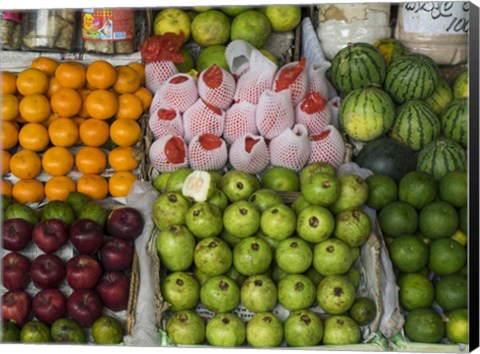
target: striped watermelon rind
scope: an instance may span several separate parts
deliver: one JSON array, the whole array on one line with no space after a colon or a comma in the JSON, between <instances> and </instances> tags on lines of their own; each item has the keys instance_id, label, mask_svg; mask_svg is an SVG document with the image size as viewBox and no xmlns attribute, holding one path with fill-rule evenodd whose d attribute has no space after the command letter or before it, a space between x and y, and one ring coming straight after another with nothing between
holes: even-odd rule
<instances>
[{"instance_id":1,"label":"striped watermelon rind","mask_svg":"<svg viewBox=\"0 0 480 354\"><path fill-rule=\"evenodd\" d=\"M425 103L437 114L441 114L445 107L450 104L453 100L453 91L446 80L442 77L440 77L435 88L434 92L429 97L425 99Z\"/></svg>"},{"instance_id":2,"label":"striped watermelon rind","mask_svg":"<svg viewBox=\"0 0 480 354\"><path fill-rule=\"evenodd\" d=\"M383 38L374 42L373 44L379 51L383 56L385 60L387 68L389 67L392 61L405 54L406 50L402 43L398 40L393 38Z\"/></svg>"},{"instance_id":3,"label":"striped watermelon rind","mask_svg":"<svg viewBox=\"0 0 480 354\"><path fill-rule=\"evenodd\" d=\"M340 126L352 139L363 142L368 142L386 133L391 127L393 123L395 114L395 109L393 101L385 91L376 87L369 87L357 89L349 93L344 99L341 105L339 117Z\"/></svg>"},{"instance_id":4,"label":"striped watermelon rind","mask_svg":"<svg viewBox=\"0 0 480 354\"><path fill-rule=\"evenodd\" d=\"M468 71L466 70L461 73L455 80L453 86L453 94L455 99L464 99L469 97L469 88Z\"/></svg>"},{"instance_id":5,"label":"striped watermelon rind","mask_svg":"<svg viewBox=\"0 0 480 354\"><path fill-rule=\"evenodd\" d=\"M398 108L394 122L390 133L390 137L397 141L405 144L415 151L421 150L421 148L435 139L439 136L441 129L440 121L434 112L430 109L426 103L418 100L413 100L404 104Z\"/></svg>"},{"instance_id":6,"label":"striped watermelon rind","mask_svg":"<svg viewBox=\"0 0 480 354\"><path fill-rule=\"evenodd\" d=\"M430 96L434 91L439 77L438 68L433 60L429 57L425 55L417 53L410 53L402 56L393 61L388 70L385 78L384 87L385 91L389 94L396 103L401 104L413 99L423 100Z\"/></svg>"},{"instance_id":7,"label":"striped watermelon rind","mask_svg":"<svg viewBox=\"0 0 480 354\"><path fill-rule=\"evenodd\" d=\"M332 61L330 71L333 84L338 91L346 95L356 89L372 85L377 85L382 86L386 75L386 65L385 60L377 48L370 44L358 42L360 43L350 43L336 54Z\"/></svg>"},{"instance_id":8,"label":"striped watermelon rind","mask_svg":"<svg viewBox=\"0 0 480 354\"><path fill-rule=\"evenodd\" d=\"M467 160L465 151L458 143L446 138L440 138L428 144L420 150L417 160L417 170L429 173L437 180L439 180L445 175L450 172L457 171L466 171L467 167Z\"/></svg>"},{"instance_id":9,"label":"striped watermelon rind","mask_svg":"<svg viewBox=\"0 0 480 354\"><path fill-rule=\"evenodd\" d=\"M454 141L466 148L468 144L468 120L469 118L468 103L467 99L462 99L460 100L455 100L448 105L443 112L441 116L441 123L443 134L445 137Z\"/></svg>"}]
</instances>

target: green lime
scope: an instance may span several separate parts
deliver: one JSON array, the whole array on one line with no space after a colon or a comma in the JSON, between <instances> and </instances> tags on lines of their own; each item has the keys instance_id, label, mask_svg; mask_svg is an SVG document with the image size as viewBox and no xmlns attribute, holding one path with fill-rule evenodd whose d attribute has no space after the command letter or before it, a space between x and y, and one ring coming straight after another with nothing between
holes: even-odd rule
<instances>
[{"instance_id":1,"label":"green lime","mask_svg":"<svg viewBox=\"0 0 480 354\"><path fill-rule=\"evenodd\" d=\"M440 315L436 312L429 308L422 308L411 311L407 314L404 327L405 334L412 342L433 343L438 343L445 336L445 326Z\"/></svg>"},{"instance_id":2,"label":"green lime","mask_svg":"<svg viewBox=\"0 0 480 354\"><path fill-rule=\"evenodd\" d=\"M243 12L235 17L232 23L230 36L232 41L240 39L245 41L257 48L261 48L266 44L271 32L271 26L269 21L266 16L259 11L255 10L249 10L244 12Z\"/></svg>"},{"instance_id":3,"label":"green lime","mask_svg":"<svg viewBox=\"0 0 480 354\"><path fill-rule=\"evenodd\" d=\"M399 291L399 301L401 305L405 310L409 311L424 307L432 306L435 294L433 285L429 279L423 275L418 273L410 273L401 277L399 283L400 290Z\"/></svg>"},{"instance_id":4,"label":"green lime","mask_svg":"<svg viewBox=\"0 0 480 354\"><path fill-rule=\"evenodd\" d=\"M418 222L420 231L427 237L433 239L445 238L453 235L458 227L458 215L456 210L453 206L446 202L438 201L429 204L422 209L419 214L419 222Z\"/></svg>"},{"instance_id":5,"label":"green lime","mask_svg":"<svg viewBox=\"0 0 480 354\"><path fill-rule=\"evenodd\" d=\"M122 324L116 319L110 316L104 315L95 320L92 326L92 335L95 343L100 344L117 344L122 342L124 330Z\"/></svg>"},{"instance_id":6,"label":"green lime","mask_svg":"<svg viewBox=\"0 0 480 354\"><path fill-rule=\"evenodd\" d=\"M3 321L0 333L0 343L17 342L20 340L20 331L13 321L11 321L3 320Z\"/></svg>"},{"instance_id":7,"label":"green lime","mask_svg":"<svg viewBox=\"0 0 480 354\"><path fill-rule=\"evenodd\" d=\"M32 320L34 321L27 322L22 328L20 332L20 341L23 343L44 343L51 342L52 340L51 334L49 326L42 322L36 320Z\"/></svg>"},{"instance_id":8,"label":"green lime","mask_svg":"<svg viewBox=\"0 0 480 354\"><path fill-rule=\"evenodd\" d=\"M225 14L229 16L234 17L245 11L252 9L252 7L248 6L236 5L238 6L227 6L219 8L225 13Z\"/></svg>"},{"instance_id":9,"label":"green lime","mask_svg":"<svg viewBox=\"0 0 480 354\"><path fill-rule=\"evenodd\" d=\"M223 12L216 10L210 10L199 14L195 17L191 24L192 37L195 42L202 47L206 47L214 45L223 45L229 40L230 32L230 22L227 16Z\"/></svg>"},{"instance_id":10,"label":"green lime","mask_svg":"<svg viewBox=\"0 0 480 354\"><path fill-rule=\"evenodd\" d=\"M187 49L183 48L179 51L182 56L184 60L182 63L175 63L175 65L178 71L182 73L187 73L194 68L194 60L193 56Z\"/></svg>"},{"instance_id":11,"label":"green lime","mask_svg":"<svg viewBox=\"0 0 480 354\"><path fill-rule=\"evenodd\" d=\"M358 297L350 309L350 317L361 326L366 325L370 323L375 319L376 315L376 305L374 301L370 298L366 297Z\"/></svg>"},{"instance_id":12,"label":"green lime","mask_svg":"<svg viewBox=\"0 0 480 354\"><path fill-rule=\"evenodd\" d=\"M92 201L91 198L84 194L80 192L76 191L73 191L68 194L67 199L67 203L71 206L75 213L78 219L79 214L84 205Z\"/></svg>"},{"instance_id":13,"label":"green lime","mask_svg":"<svg viewBox=\"0 0 480 354\"><path fill-rule=\"evenodd\" d=\"M400 200L408 203L412 205L417 209L421 209L428 204L434 201L437 195L437 182L433 176L425 172L419 171L411 171L402 178L399 184L398 195Z\"/></svg>"},{"instance_id":14,"label":"green lime","mask_svg":"<svg viewBox=\"0 0 480 354\"><path fill-rule=\"evenodd\" d=\"M183 185L188 176L194 171L190 168L180 168L171 173L171 174L167 181L166 188L167 192L182 192Z\"/></svg>"},{"instance_id":15,"label":"green lime","mask_svg":"<svg viewBox=\"0 0 480 354\"><path fill-rule=\"evenodd\" d=\"M460 308L467 307L468 303L468 282L467 277L457 274L452 274L441 277L435 284L435 295L437 303L441 306L443 310L448 311L454 310Z\"/></svg>"},{"instance_id":16,"label":"green lime","mask_svg":"<svg viewBox=\"0 0 480 354\"><path fill-rule=\"evenodd\" d=\"M388 204L382 208L379 214L379 222L382 230L387 236L396 237L407 234L412 234L417 230L418 222L418 215L416 209L408 203L401 201L395 201Z\"/></svg>"},{"instance_id":17,"label":"green lime","mask_svg":"<svg viewBox=\"0 0 480 354\"><path fill-rule=\"evenodd\" d=\"M85 333L83 327L77 322L71 319L67 318L62 318L57 320L52 324L51 329L51 333L53 341L61 343L86 343L86 338Z\"/></svg>"},{"instance_id":18,"label":"green lime","mask_svg":"<svg viewBox=\"0 0 480 354\"><path fill-rule=\"evenodd\" d=\"M301 7L297 5L270 5L265 7L264 12L270 23L273 31L278 32L286 32L294 30L300 22L302 16L301 11Z\"/></svg>"},{"instance_id":19,"label":"green lime","mask_svg":"<svg viewBox=\"0 0 480 354\"><path fill-rule=\"evenodd\" d=\"M402 272L405 273L415 273L419 271L427 265L429 253L427 245L418 237L413 235L403 235L394 239L388 248L392 264Z\"/></svg>"},{"instance_id":20,"label":"green lime","mask_svg":"<svg viewBox=\"0 0 480 354\"><path fill-rule=\"evenodd\" d=\"M262 183L264 188L269 189L276 191L287 191L294 192L300 190L300 181L298 176L296 172L284 167L277 166L273 167L264 174L262 178Z\"/></svg>"},{"instance_id":21,"label":"green lime","mask_svg":"<svg viewBox=\"0 0 480 354\"><path fill-rule=\"evenodd\" d=\"M368 176L365 180L369 188L369 195L366 204L370 207L374 209L378 210L388 204L397 200L398 196L398 187L394 179L388 175L382 174L373 174L375 175Z\"/></svg>"},{"instance_id":22,"label":"green lime","mask_svg":"<svg viewBox=\"0 0 480 354\"><path fill-rule=\"evenodd\" d=\"M215 64L220 67L228 71L230 70L225 56L226 46L222 45L214 45L206 48L203 48L198 57L196 63L196 68L198 72L208 69L211 65Z\"/></svg>"},{"instance_id":23,"label":"green lime","mask_svg":"<svg viewBox=\"0 0 480 354\"><path fill-rule=\"evenodd\" d=\"M164 172L159 175L154 179L152 184L154 188L158 191L162 193L166 191L167 184L168 180L171 175L171 172Z\"/></svg>"},{"instance_id":24,"label":"green lime","mask_svg":"<svg viewBox=\"0 0 480 354\"><path fill-rule=\"evenodd\" d=\"M463 171L454 171L448 173L440 179L439 184L439 193L440 199L451 204L456 207L461 207L467 204L468 198L468 180L467 172Z\"/></svg>"},{"instance_id":25,"label":"green lime","mask_svg":"<svg viewBox=\"0 0 480 354\"><path fill-rule=\"evenodd\" d=\"M467 253L465 248L456 241L449 238L444 238L432 242L430 246L429 265L430 270L439 275L443 275L452 274L460 271L465 264L467 259Z\"/></svg>"},{"instance_id":26,"label":"green lime","mask_svg":"<svg viewBox=\"0 0 480 354\"><path fill-rule=\"evenodd\" d=\"M448 313L448 319L446 323L446 334L448 339L456 343L469 344L469 332L468 309L464 308L452 311Z\"/></svg>"}]
</instances>

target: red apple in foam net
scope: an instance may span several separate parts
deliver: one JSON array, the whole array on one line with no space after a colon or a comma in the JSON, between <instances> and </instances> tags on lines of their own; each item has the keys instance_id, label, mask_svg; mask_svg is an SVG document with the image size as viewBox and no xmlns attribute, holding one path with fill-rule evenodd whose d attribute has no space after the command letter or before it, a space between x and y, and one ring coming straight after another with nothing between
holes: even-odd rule
<instances>
[{"instance_id":1,"label":"red apple in foam net","mask_svg":"<svg viewBox=\"0 0 480 354\"><path fill-rule=\"evenodd\" d=\"M28 245L31 240L32 236L33 225L24 219L20 218L15 218L13 219L5 220L2 225L2 235L3 247L8 250L15 251L19 251L24 249Z\"/></svg>"},{"instance_id":2,"label":"red apple in foam net","mask_svg":"<svg viewBox=\"0 0 480 354\"><path fill-rule=\"evenodd\" d=\"M37 319L50 325L57 320L66 316L66 299L64 294L59 289L53 288L49 289L45 289L39 292L34 296L32 304L32 309L33 313Z\"/></svg>"},{"instance_id":3,"label":"red apple in foam net","mask_svg":"<svg viewBox=\"0 0 480 354\"><path fill-rule=\"evenodd\" d=\"M103 227L95 221L88 219L77 219L71 226L69 231L70 241L75 248L79 254L91 254L99 250L102 245L103 241Z\"/></svg>"},{"instance_id":4,"label":"red apple in foam net","mask_svg":"<svg viewBox=\"0 0 480 354\"><path fill-rule=\"evenodd\" d=\"M100 261L105 271L109 272L114 271L121 271L126 270L131 268L134 252L132 245L127 241L122 239L116 238L111 238L104 242L100 250Z\"/></svg>"},{"instance_id":5,"label":"red apple in foam net","mask_svg":"<svg viewBox=\"0 0 480 354\"><path fill-rule=\"evenodd\" d=\"M70 317L84 327L90 327L94 322L97 319L102 315L103 305L100 297L96 291L91 289L78 289L71 293L67 300L67 311Z\"/></svg>"},{"instance_id":6,"label":"red apple in foam net","mask_svg":"<svg viewBox=\"0 0 480 354\"><path fill-rule=\"evenodd\" d=\"M114 209L109 215L107 222L107 229L109 236L129 240L133 240L140 236L143 230L145 222L143 216L136 208L125 206Z\"/></svg>"},{"instance_id":7,"label":"red apple in foam net","mask_svg":"<svg viewBox=\"0 0 480 354\"><path fill-rule=\"evenodd\" d=\"M42 289L47 288L54 288L59 286L65 277L66 271L64 262L57 256L53 254L43 254L38 256L33 260L30 272L32 281L38 287Z\"/></svg>"},{"instance_id":8,"label":"red apple in foam net","mask_svg":"<svg viewBox=\"0 0 480 354\"><path fill-rule=\"evenodd\" d=\"M67 262L66 267L66 278L68 283L72 289L93 289L102 275L103 272L100 264L97 260L90 256L86 255L79 255L72 258Z\"/></svg>"},{"instance_id":9,"label":"red apple in foam net","mask_svg":"<svg viewBox=\"0 0 480 354\"><path fill-rule=\"evenodd\" d=\"M11 320L15 322L18 327L22 327L28 320L30 316L32 301L30 295L23 290L10 290L3 295L1 300L2 306L2 319L7 320Z\"/></svg>"},{"instance_id":10,"label":"red apple in foam net","mask_svg":"<svg viewBox=\"0 0 480 354\"><path fill-rule=\"evenodd\" d=\"M34 227L32 233L32 239L35 244L44 252L48 254L56 252L58 250L68 242L68 227L62 220L58 219L49 219L41 222Z\"/></svg>"},{"instance_id":11,"label":"red apple in foam net","mask_svg":"<svg viewBox=\"0 0 480 354\"><path fill-rule=\"evenodd\" d=\"M310 137L311 146L312 150L309 159L308 164L316 162L328 162L337 168L343 163L345 152L345 144L341 134L334 126L328 125L321 133Z\"/></svg>"},{"instance_id":12,"label":"red apple in foam net","mask_svg":"<svg viewBox=\"0 0 480 354\"><path fill-rule=\"evenodd\" d=\"M23 255L19 253L15 252L8 252L2 259L2 280L3 284L6 288L10 290L19 289L24 289L28 286L30 279L30 273L31 263L29 259Z\"/></svg>"},{"instance_id":13,"label":"red apple in foam net","mask_svg":"<svg viewBox=\"0 0 480 354\"><path fill-rule=\"evenodd\" d=\"M122 311L127 309L129 296L130 282L129 278L125 274L121 272L110 272L104 274L97 285L96 289L101 298L104 305L108 308L115 312Z\"/></svg>"}]
</instances>

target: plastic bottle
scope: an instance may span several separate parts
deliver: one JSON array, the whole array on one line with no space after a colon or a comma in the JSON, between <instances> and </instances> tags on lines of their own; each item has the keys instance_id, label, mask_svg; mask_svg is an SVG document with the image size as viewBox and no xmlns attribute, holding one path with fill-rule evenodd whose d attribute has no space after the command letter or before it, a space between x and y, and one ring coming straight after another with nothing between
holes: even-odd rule
<instances>
[{"instance_id":1,"label":"plastic bottle","mask_svg":"<svg viewBox=\"0 0 480 354\"><path fill-rule=\"evenodd\" d=\"M466 63L468 59L469 2L458 2L454 1L450 2L442 1L444 2L411 2L399 5L395 35L410 52L415 52L424 54L430 57L439 65L452 65Z\"/></svg>"}]
</instances>

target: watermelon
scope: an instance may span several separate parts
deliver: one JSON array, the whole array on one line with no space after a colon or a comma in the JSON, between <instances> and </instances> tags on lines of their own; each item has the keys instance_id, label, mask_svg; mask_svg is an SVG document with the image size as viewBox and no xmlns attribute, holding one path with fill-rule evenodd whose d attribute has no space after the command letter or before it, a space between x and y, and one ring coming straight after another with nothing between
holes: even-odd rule
<instances>
[{"instance_id":1,"label":"watermelon","mask_svg":"<svg viewBox=\"0 0 480 354\"><path fill-rule=\"evenodd\" d=\"M343 94L347 94L356 89L364 87L373 84L382 85L386 74L386 66L385 61L381 53L373 45L366 43L349 43L348 46L339 51L332 60L332 64L330 70L332 82L336 89Z\"/></svg>"},{"instance_id":2,"label":"watermelon","mask_svg":"<svg viewBox=\"0 0 480 354\"><path fill-rule=\"evenodd\" d=\"M412 150L417 151L430 142L437 138L441 131L440 121L434 112L424 102L417 100L412 100L399 107L390 133L390 137L409 146Z\"/></svg>"},{"instance_id":3,"label":"watermelon","mask_svg":"<svg viewBox=\"0 0 480 354\"><path fill-rule=\"evenodd\" d=\"M465 70L455 79L453 86L453 94L455 99L469 98L469 89L468 72L469 71Z\"/></svg>"},{"instance_id":4,"label":"watermelon","mask_svg":"<svg viewBox=\"0 0 480 354\"><path fill-rule=\"evenodd\" d=\"M398 40L393 38L383 38L374 42L373 44L379 51L383 56L385 60L387 68L389 67L393 60L405 54L406 50L402 43Z\"/></svg>"},{"instance_id":5,"label":"watermelon","mask_svg":"<svg viewBox=\"0 0 480 354\"><path fill-rule=\"evenodd\" d=\"M436 114L440 114L445 108L453 99L453 92L447 81L444 78L440 77L435 88L434 92L426 100L425 98L425 102Z\"/></svg>"},{"instance_id":6,"label":"watermelon","mask_svg":"<svg viewBox=\"0 0 480 354\"><path fill-rule=\"evenodd\" d=\"M468 120L469 118L468 103L467 99L459 99L455 100L446 107L441 116L441 125L444 136L458 143L466 148L468 144Z\"/></svg>"},{"instance_id":7,"label":"watermelon","mask_svg":"<svg viewBox=\"0 0 480 354\"><path fill-rule=\"evenodd\" d=\"M340 112L340 126L349 136L355 140L366 142L370 141L384 134L389 130L393 123L395 113L394 103L385 91L376 87L369 87L357 89L349 93L344 99L341 105Z\"/></svg>"},{"instance_id":8,"label":"watermelon","mask_svg":"<svg viewBox=\"0 0 480 354\"><path fill-rule=\"evenodd\" d=\"M416 170L427 172L436 178L434 179L440 180L446 173L454 171L466 171L467 165L466 153L462 147L457 143L449 139L442 137L428 144L419 151Z\"/></svg>"},{"instance_id":9,"label":"watermelon","mask_svg":"<svg viewBox=\"0 0 480 354\"><path fill-rule=\"evenodd\" d=\"M430 96L434 91L439 77L438 69L434 61L429 57L425 55L417 53L410 53L402 56L393 61L386 74L384 85L386 91L396 103L401 104L414 99L423 100Z\"/></svg>"}]
</instances>

